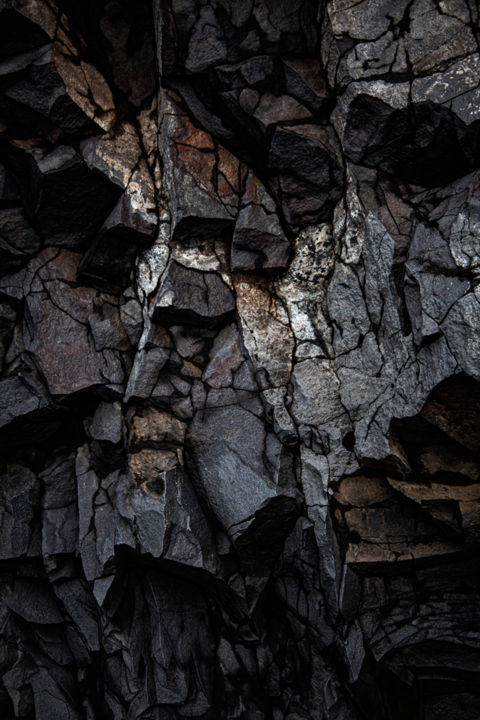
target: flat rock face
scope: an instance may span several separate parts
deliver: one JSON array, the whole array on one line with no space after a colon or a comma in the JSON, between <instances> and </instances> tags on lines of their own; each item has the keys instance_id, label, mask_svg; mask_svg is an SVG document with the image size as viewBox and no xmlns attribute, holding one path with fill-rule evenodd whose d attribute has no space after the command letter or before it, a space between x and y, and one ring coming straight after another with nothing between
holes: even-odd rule
<instances>
[{"instance_id":1,"label":"flat rock face","mask_svg":"<svg viewBox=\"0 0 480 720\"><path fill-rule=\"evenodd\" d=\"M175 0L171 2L12 0L0 3L0 718L7 720L182 720L262 720L477 720L480 716L480 95L479 12L473 0L351 2L346 0Z\"/></svg>"}]
</instances>

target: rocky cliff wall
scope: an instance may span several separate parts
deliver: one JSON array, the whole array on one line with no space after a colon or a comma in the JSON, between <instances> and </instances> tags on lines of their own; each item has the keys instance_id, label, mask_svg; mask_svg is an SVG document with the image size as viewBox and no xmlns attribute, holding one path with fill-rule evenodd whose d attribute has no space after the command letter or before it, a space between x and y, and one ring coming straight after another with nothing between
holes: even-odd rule
<instances>
[{"instance_id":1,"label":"rocky cliff wall","mask_svg":"<svg viewBox=\"0 0 480 720\"><path fill-rule=\"evenodd\" d=\"M474 0L135 0L1 0L0 16L0 716L6 720L171 720L179 718L277 720L479 720L480 716L480 384L480 65L478 8Z\"/></svg>"}]
</instances>

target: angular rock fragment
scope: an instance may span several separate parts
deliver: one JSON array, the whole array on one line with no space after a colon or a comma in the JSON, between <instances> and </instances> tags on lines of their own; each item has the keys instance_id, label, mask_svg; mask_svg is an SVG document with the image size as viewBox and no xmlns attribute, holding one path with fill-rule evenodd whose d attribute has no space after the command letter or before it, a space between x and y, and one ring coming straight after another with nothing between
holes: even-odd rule
<instances>
[{"instance_id":1,"label":"angular rock fragment","mask_svg":"<svg viewBox=\"0 0 480 720\"><path fill-rule=\"evenodd\" d=\"M140 208L132 207L128 194L124 194L118 202L104 223L101 230L101 235L109 237L117 237L136 244L147 244L151 242L157 226L157 220L155 215L144 211Z\"/></svg>"},{"instance_id":2,"label":"angular rock fragment","mask_svg":"<svg viewBox=\"0 0 480 720\"><path fill-rule=\"evenodd\" d=\"M0 65L0 75L3 81L3 89L0 111L2 116L12 115L17 118L20 126L40 129L47 133L58 127L69 135L84 131L92 131L95 127L89 118L71 98L56 63L54 46L49 42L38 48L4 61Z\"/></svg>"},{"instance_id":3,"label":"angular rock fragment","mask_svg":"<svg viewBox=\"0 0 480 720\"><path fill-rule=\"evenodd\" d=\"M317 60L310 59L306 60L290 59L283 61L284 68L286 89L288 93L304 103L314 111L319 112L325 106L327 99L327 90L325 81L322 75L322 70L320 64Z\"/></svg>"},{"instance_id":4,"label":"angular rock fragment","mask_svg":"<svg viewBox=\"0 0 480 720\"><path fill-rule=\"evenodd\" d=\"M0 274L2 275L13 272L23 265L34 254L40 250L42 243L41 239L38 234L28 221L22 208L16 207L0 209L0 257L1 267Z\"/></svg>"},{"instance_id":5,"label":"angular rock fragment","mask_svg":"<svg viewBox=\"0 0 480 720\"><path fill-rule=\"evenodd\" d=\"M291 228L296 229L312 223L328 220L331 215L335 202L340 198L343 184L343 172L336 138L331 128L305 124L288 127L277 126L270 147L268 164L273 176L278 178L278 188L281 195L283 211L287 222Z\"/></svg>"},{"instance_id":6,"label":"angular rock fragment","mask_svg":"<svg viewBox=\"0 0 480 720\"><path fill-rule=\"evenodd\" d=\"M40 498L40 488L37 477L27 468L17 465L10 465L0 479L0 492L2 497L1 510L1 531L0 554L1 559L5 560L38 554L40 547L40 529L35 522L35 508Z\"/></svg>"},{"instance_id":7,"label":"angular rock fragment","mask_svg":"<svg viewBox=\"0 0 480 720\"><path fill-rule=\"evenodd\" d=\"M6 605L15 613L27 621L40 624L56 624L61 623L63 618L56 604L55 597L49 584L36 578L35 579L19 578L15 583L12 592L6 600Z\"/></svg>"},{"instance_id":8,"label":"angular rock fragment","mask_svg":"<svg viewBox=\"0 0 480 720\"><path fill-rule=\"evenodd\" d=\"M127 287L131 278L131 274L137 252L137 246L127 239L114 233L110 234L107 233L96 238L86 252L79 267L79 279L92 286L118 296Z\"/></svg>"},{"instance_id":9,"label":"angular rock fragment","mask_svg":"<svg viewBox=\"0 0 480 720\"><path fill-rule=\"evenodd\" d=\"M130 441L131 447L137 447L168 444L181 446L184 440L186 427L185 423L166 413L153 408L149 408L135 415L132 421Z\"/></svg>"},{"instance_id":10,"label":"angular rock fragment","mask_svg":"<svg viewBox=\"0 0 480 720\"><path fill-rule=\"evenodd\" d=\"M100 227L114 204L117 196L115 188L98 174L91 172L72 146L62 145L51 151L46 151L36 148L31 151L15 154L15 169L21 177L26 173L25 203L29 214L39 226L46 240L51 244L73 248L84 245Z\"/></svg>"},{"instance_id":11,"label":"angular rock fragment","mask_svg":"<svg viewBox=\"0 0 480 720\"><path fill-rule=\"evenodd\" d=\"M88 283L111 292L118 294L128 285L132 268L139 248L152 242L157 226L157 220L156 213L146 208L142 207L132 199L127 188L100 229L97 236L85 254L79 271L80 277L84 278Z\"/></svg>"},{"instance_id":12,"label":"angular rock fragment","mask_svg":"<svg viewBox=\"0 0 480 720\"><path fill-rule=\"evenodd\" d=\"M101 402L96 409L94 414L86 429L89 436L96 440L109 442L115 444L121 442L122 438L122 408L120 402L107 403L109 402Z\"/></svg>"},{"instance_id":13,"label":"angular rock fragment","mask_svg":"<svg viewBox=\"0 0 480 720\"><path fill-rule=\"evenodd\" d=\"M268 546L258 549L260 562L270 562L278 550L279 543L294 523L298 514L298 500L292 487L288 473L291 469L275 436L266 433L263 424L255 411L255 403L247 403L244 408L238 405L222 408L213 408L197 413L188 430L187 441L189 466L194 474L196 486L205 499L210 509L237 546L247 557L255 555L257 541L261 536Z\"/></svg>"},{"instance_id":14,"label":"angular rock fragment","mask_svg":"<svg viewBox=\"0 0 480 720\"><path fill-rule=\"evenodd\" d=\"M381 100L367 95L358 95L350 106L345 135L345 145L347 154L354 162L381 168L387 172L398 175L408 182L425 187L433 187L443 185L469 172L475 166L476 160L471 150L476 147L477 141L472 145L464 141L466 134L465 123L447 108L426 100L402 109L394 108ZM439 165L438 157L442 159Z\"/></svg>"},{"instance_id":15,"label":"angular rock fragment","mask_svg":"<svg viewBox=\"0 0 480 720\"><path fill-rule=\"evenodd\" d=\"M172 204L170 211L174 219L177 234L220 233L230 228L238 208L240 186L246 170L242 163L224 148L215 143L210 135L194 126L173 97L167 97L169 112L165 114L162 136L166 154L166 164L165 179L170 189Z\"/></svg>"},{"instance_id":16,"label":"angular rock fragment","mask_svg":"<svg viewBox=\"0 0 480 720\"><path fill-rule=\"evenodd\" d=\"M159 323L196 325L208 328L218 327L225 324L232 319L235 308L234 298L232 292L217 272L207 272L203 273L191 268L187 268L176 261L172 259L166 269L160 285L155 304L154 319Z\"/></svg>"},{"instance_id":17,"label":"angular rock fragment","mask_svg":"<svg viewBox=\"0 0 480 720\"><path fill-rule=\"evenodd\" d=\"M435 388L421 412L422 416L430 423L444 432L447 436L464 446L475 453L480 444L480 428L478 422L478 411L480 398L478 385L473 379L465 375L457 375Z\"/></svg>"},{"instance_id":18,"label":"angular rock fragment","mask_svg":"<svg viewBox=\"0 0 480 720\"><path fill-rule=\"evenodd\" d=\"M124 377L122 365L118 349L125 337L118 323L117 330L106 343L101 343L101 336L96 330L94 320L94 302L96 291L76 285L76 274L80 259L78 255L69 251L56 252L46 251L38 272L33 290L27 297L28 319L25 329L25 346L40 368L52 395L65 395L106 382L115 384L122 383ZM53 343L56 349L55 356L51 356L50 349Z\"/></svg>"},{"instance_id":19,"label":"angular rock fragment","mask_svg":"<svg viewBox=\"0 0 480 720\"><path fill-rule=\"evenodd\" d=\"M21 369L15 374L0 381L0 407L1 411L0 420L0 426L4 426L17 419L28 418L44 409L50 407L51 401L47 390L36 373L30 368L26 367Z\"/></svg>"},{"instance_id":20,"label":"angular rock fragment","mask_svg":"<svg viewBox=\"0 0 480 720\"><path fill-rule=\"evenodd\" d=\"M40 475L40 480L43 484L43 495L42 499L43 515L42 538L42 552L47 556L62 554L75 553L77 548L78 526L74 464L74 459L73 455L60 457Z\"/></svg>"},{"instance_id":21,"label":"angular rock fragment","mask_svg":"<svg viewBox=\"0 0 480 720\"><path fill-rule=\"evenodd\" d=\"M279 220L274 203L264 187L256 178L249 175L246 182L246 189L242 197L240 210L236 220L232 238L231 261L231 268L233 272L240 271L280 271L287 268L290 255L290 244L284 232Z\"/></svg>"}]
</instances>

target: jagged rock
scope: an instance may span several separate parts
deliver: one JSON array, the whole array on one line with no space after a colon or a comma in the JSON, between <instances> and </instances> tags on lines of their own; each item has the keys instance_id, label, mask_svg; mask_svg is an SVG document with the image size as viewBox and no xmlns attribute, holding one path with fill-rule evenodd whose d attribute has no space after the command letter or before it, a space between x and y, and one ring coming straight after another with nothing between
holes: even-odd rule
<instances>
[{"instance_id":1,"label":"jagged rock","mask_svg":"<svg viewBox=\"0 0 480 720\"><path fill-rule=\"evenodd\" d=\"M328 220L341 193L343 171L341 165L336 139L331 129L315 125L299 125L291 127L277 127L272 139L269 155L269 170L277 177L282 200L282 205L285 217L290 226L296 230L305 225Z\"/></svg>"},{"instance_id":2,"label":"jagged rock","mask_svg":"<svg viewBox=\"0 0 480 720\"><path fill-rule=\"evenodd\" d=\"M134 262L139 246L144 246L151 243L157 227L157 216L146 208L140 208L126 190L100 229L97 237L83 257L79 273L88 283L116 294L120 293L129 283L131 268Z\"/></svg>"},{"instance_id":3,"label":"jagged rock","mask_svg":"<svg viewBox=\"0 0 480 720\"><path fill-rule=\"evenodd\" d=\"M479 391L475 381L464 374L451 378L436 388L429 398L422 410L422 417L444 432L447 436L456 441L471 451L475 452L480 442L480 431L477 423L478 413Z\"/></svg>"},{"instance_id":4,"label":"jagged rock","mask_svg":"<svg viewBox=\"0 0 480 720\"><path fill-rule=\"evenodd\" d=\"M266 136L269 130L278 123L288 123L301 121L310 118L311 114L308 109L299 103L293 98L287 95L276 97L270 93L266 93L259 97L254 105L250 97L243 98L243 91L240 97L240 104L247 113L252 108L251 113L257 124Z\"/></svg>"},{"instance_id":5,"label":"jagged rock","mask_svg":"<svg viewBox=\"0 0 480 720\"><path fill-rule=\"evenodd\" d=\"M1 535L2 539L0 552L2 560L6 560L25 556L38 554L40 541L39 528L34 524L35 507L40 498L40 487L36 476L26 467L11 465L1 479L2 506L1 511Z\"/></svg>"},{"instance_id":6,"label":"jagged rock","mask_svg":"<svg viewBox=\"0 0 480 720\"><path fill-rule=\"evenodd\" d=\"M28 320L24 330L25 347L40 368L52 395L66 395L107 381L116 385L123 383L124 376L119 350L125 349L124 338L118 316L118 310L113 299L112 305L106 304L105 309L112 308L108 324L108 336L104 335L95 318L95 305L97 293L92 289L75 285L80 256L69 251L45 251L44 255L32 267L30 271L34 279L32 290L27 296ZM117 315L117 328L112 330L112 316ZM56 348L55 356L51 357L50 348L53 342ZM97 312L104 313L99 307Z\"/></svg>"},{"instance_id":7,"label":"jagged rock","mask_svg":"<svg viewBox=\"0 0 480 720\"><path fill-rule=\"evenodd\" d=\"M116 196L115 188L98 174L91 172L73 147L63 145L49 152L36 148L18 157L15 163L19 172L27 173L25 192L25 203L30 215L39 226L49 244L60 245L72 248L84 245L100 227L115 202Z\"/></svg>"},{"instance_id":8,"label":"jagged rock","mask_svg":"<svg viewBox=\"0 0 480 720\"><path fill-rule=\"evenodd\" d=\"M345 137L345 144L348 155L354 162L372 167L378 167L388 172L399 176L408 182L425 187L433 187L447 183L475 168L477 141L465 143L467 135L465 123L450 110L429 100L400 109L394 108L381 100L367 95L358 95L350 106ZM443 161L439 167L437 159L440 155Z\"/></svg>"},{"instance_id":9,"label":"jagged rock","mask_svg":"<svg viewBox=\"0 0 480 720\"><path fill-rule=\"evenodd\" d=\"M130 442L133 447L152 444L163 444L165 443L182 446L184 440L186 428L186 424L180 420L168 414L153 408L148 408L140 414L135 416L132 421L131 430Z\"/></svg>"},{"instance_id":10,"label":"jagged rock","mask_svg":"<svg viewBox=\"0 0 480 720\"><path fill-rule=\"evenodd\" d=\"M61 614L57 608L54 595L50 586L47 582L42 582L37 579L18 578L15 582L12 592L6 599L5 604L15 613L27 621L39 624L54 624L61 623L63 619Z\"/></svg>"},{"instance_id":11,"label":"jagged rock","mask_svg":"<svg viewBox=\"0 0 480 720\"><path fill-rule=\"evenodd\" d=\"M289 59L283 61L286 87L287 92L309 106L316 112L320 111L326 104L327 96L327 91L325 81L322 76L321 65L317 60L311 59L305 60Z\"/></svg>"},{"instance_id":12,"label":"jagged rock","mask_svg":"<svg viewBox=\"0 0 480 720\"><path fill-rule=\"evenodd\" d=\"M203 71L211 65L226 59L227 53L227 48L221 27L213 10L210 6L205 6L201 11L190 38L185 65L188 72L199 72Z\"/></svg>"},{"instance_id":13,"label":"jagged rock","mask_svg":"<svg viewBox=\"0 0 480 720\"><path fill-rule=\"evenodd\" d=\"M134 263L137 252L136 246L126 239L113 233L112 235L107 234L99 236L91 245L83 257L79 269L79 278L89 285L113 294L118 295L127 287L131 278L131 269Z\"/></svg>"},{"instance_id":14,"label":"jagged rock","mask_svg":"<svg viewBox=\"0 0 480 720\"><path fill-rule=\"evenodd\" d=\"M4 0L0 5L0 710L1 718L155 720L238 718L285 720L435 719L476 720L479 715L480 388L479 377L480 158L479 11L471 0L351 2L343 0L203 0L139 1Z\"/></svg>"},{"instance_id":15,"label":"jagged rock","mask_svg":"<svg viewBox=\"0 0 480 720\"><path fill-rule=\"evenodd\" d=\"M157 219L154 214L146 212L141 208L132 207L132 204L128 195L124 194L103 224L101 231L102 235L120 238L129 241L133 243L142 244L151 242L157 227Z\"/></svg>"},{"instance_id":16,"label":"jagged rock","mask_svg":"<svg viewBox=\"0 0 480 720\"><path fill-rule=\"evenodd\" d=\"M161 282L155 304L154 318L159 322L177 324L191 324L206 327L217 327L227 323L233 316L235 305L231 290L217 273L212 272L202 273L194 269L186 267L172 259L167 267Z\"/></svg>"},{"instance_id":17,"label":"jagged rock","mask_svg":"<svg viewBox=\"0 0 480 720\"><path fill-rule=\"evenodd\" d=\"M43 509L42 550L46 556L75 553L77 548L78 526L75 488L74 459L73 453L71 456L61 457L45 470L39 477L43 485L42 505Z\"/></svg>"},{"instance_id":18,"label":"jagged rock","mask_svg":"<svg viewBox=\"0 0 480 720\"><path fill-rule=\"evenodd\" d=\"M6 118L9 114L17 118L20 125L40 129L47 133L51 132L53 128L59 128L69 135L84 131L91 131L95 127L87 116L70 97L55 60L55 50L53 44L48 42L37 49L26 52L4 61L0 65L0 75L2 79L2 97L0 101L1 115Z\"/></svg>"},{"instance_id":19,"label":"jagged rock","mask_svg":"<svg viewBox=\"0 0 480 720\"><path fill-rule=\"evenodd\" d=\"M245 192L241 200L241 206L238 214L233 233L231 255L231 268L233 272L258 270L271 271L279 271L287 268L291 252L290 245L281 225L273 202L263 185L256 178L249 175L247 179Z\"/></svg>"},{"instance_id":20,"label":"jagged rock","mask_svg":"<svg viewBox=\"0 0 480 720\"><path fill-rule=\"evenodd\" d=\"M288 469L279 443L273 435L266 434L254 403L248 403L245 407L237 406L207 410L196 414L189 428L187 439L189 454L199 491L204 495L211 510L237 545L247 553L254 556L257 551L255 541L264 534L271 551L266 548L260 554L260 561L273 559L272 554L278 550L278 544L292 526L298 514L297 499L290 489L288 477L281 477ZM258 451L252 453L253 441Z\"/></svg>"},{"instance_id":21,"label":"jagged rock","mask_svg":"<svg viewBox=\"0 0 480 720\"><path fill-rule=\"evenodd\" d=\"M0 384L1 390L1 395L0 406L2 411L0 423L3 427L15 420L26 416L30 416L41 410L50 406L51 402L48 392L38 376L28 366L23 368L13 375L2 380Z\"/></svg>"},{"instance_id":22,"label":"jagged rock","mask_svg":"<svg viewBox=\"0 0 480 720\"><path fill-rule=\"evenodd\" d=\"M224 148L218 145L209 134L195 126L179 106L174 97L166 95L165 100L168 104L168 111L164 116L162 132L166 164L165 179L169 187L172 200L170 211L177 226L176 230L179 235L197 233L199 228L205 233L220 233L230 227L237 212L240 188L246 169L240 161Z\"/></svg>"},{"instance_id":23,"label":"jagged rock","mask_svg":"<svg viewBox=\"0 0 480 720\"><path fill-rule=\"evenodd\" d=\"M40 238L25 216L25 214L21 208L7 208L0 211L0 257L2 264L1 274L8 274L17 269L23 264L33 255L40 250L42 242Z\"/></svg>"},{"instance_id":24,"label":"jagged rock","mask_svg":"<svg viewBox=\"0 0 480 720\"><path fill-rule=\"evenodd\" d=\"M96 409L92 419L88 424L87 432L90 437L96 440L105 441L116 444L122 441L122 408L120 402L109 403L105 402L101 402Z\"/></svg>"}]
</instances>

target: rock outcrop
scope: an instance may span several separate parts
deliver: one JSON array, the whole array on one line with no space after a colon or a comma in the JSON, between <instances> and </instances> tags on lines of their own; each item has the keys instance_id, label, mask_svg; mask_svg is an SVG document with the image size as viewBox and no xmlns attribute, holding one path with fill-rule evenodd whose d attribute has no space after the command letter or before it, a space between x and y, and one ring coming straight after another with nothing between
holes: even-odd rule
<instances>
[{"instance_id":1,"label":"rock outcrop","mask_svg":"<svg viewBox=\"0 0 480 720\"><path fill-rule=\"evenodd\" d=\"M0 0L0 716L6 720L173 720L178 718L272 720L479 720L480 709L480 19L474 0L154 0Z\"/></svg>"}]
</instances>

